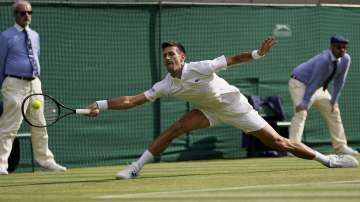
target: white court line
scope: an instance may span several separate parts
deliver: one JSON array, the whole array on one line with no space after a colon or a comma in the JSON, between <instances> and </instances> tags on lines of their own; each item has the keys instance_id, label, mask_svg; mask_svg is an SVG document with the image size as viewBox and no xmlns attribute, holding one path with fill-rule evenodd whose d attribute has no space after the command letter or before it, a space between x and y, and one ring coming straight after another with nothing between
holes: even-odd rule
<instances>
[{"instance_id":1,"label":"white court line","mask_svg":"<svg viewBox=\"0 0 360 202\"><path fill-rule=\"evenodd\" d=\"M218 188L204 189L198 189L174 191L160 192L150 192L138 193L130 194L108 195L94 197L97 199L120 199L133 198L154 197L159 197L159 195L179 194L188 193L208 192L221 191L241 190L254 189L270 188L287 187L291 187L309 185L333 184L354 183L360 183L360 180L353 180L349 181L344 181L322 182L309 183L289 184L280 184L258 185L251 186L231 187Z\"/></svg>"}]
</instances>

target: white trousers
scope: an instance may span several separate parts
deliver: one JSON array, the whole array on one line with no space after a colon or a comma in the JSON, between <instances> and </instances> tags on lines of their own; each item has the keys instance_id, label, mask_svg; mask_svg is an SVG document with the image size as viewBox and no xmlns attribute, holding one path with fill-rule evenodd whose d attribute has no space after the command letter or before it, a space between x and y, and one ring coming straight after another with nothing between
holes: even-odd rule
<instances>
[{"instance_id":1,"label":"white trousers","mask_svg":"<svg viewBox=\"0 0 360 202\"><path fill-rule=\"evenodd\" d=\"M20 79L10 77L6 77L3 82L1 91L3 98L3 112L0 118L0 166L7 168L8 166L8 158L11 152L12 148L12 144L17 133L20 127L23 120L21 109L21 105L24 98L28 95L34 93L42 93L41 86L41 81L37 78L31 81L20 80ZM48 149L48 136L46 128L41 128L31 127L31 140L34 151L33 151L36 161L41 165L48 161L53 161L54 157L52 152ZM42 119L44 118L42 113L32 113L30 118L37 119Z\"/></svg>"},{"instance_id":2,"label":"white trousers","mask_svg":"<svg viewBox=\"0 0 360 202\"><path fill-rule=\"evenodd\" d=\"M342 122L339 108L335 108L334 112L331 112L331 103L330 105L331 96L327 90L323 91L323 89L319 87L312 96L309 105L309 110L312 105L318 109L325 120L327 124L331 137L331 141L335 151L339 151L347 146L347 142ZM291 121L291 125L289 131L289 136L290 140L301 142L305 123L307 115L307 111L304 110L299 112L294 112L294 115ZM302 102L305 91L306 86L301 82L295 79L291 78L289 81L289 91L293 102L294 108Z\"/></svg>"}]
</instances>

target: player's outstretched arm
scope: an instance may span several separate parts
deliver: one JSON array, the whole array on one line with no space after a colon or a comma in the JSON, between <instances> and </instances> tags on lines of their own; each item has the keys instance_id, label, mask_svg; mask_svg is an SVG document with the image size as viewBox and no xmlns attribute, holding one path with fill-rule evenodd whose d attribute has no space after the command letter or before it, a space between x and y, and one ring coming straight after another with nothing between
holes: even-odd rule
<instances>
[{"instance_id":1,"label":"player's outstretched arm","mask_svg":"<svg viewBox=\"0 0 360 202\"><path fill-rule=\"evenodd\" d=\"M258 59L264 57L270 50L274 44L275 43L273 38L269 37L268 36L263 42L261 47L257 50L255 50L251 52L247 52L241 53L237 55L229 57L226 58L227 62L227 66L230 67L230 66L249 61L253 59Z\"/></svg>"},{"instance_id":2,"label":"player's outstretched arm","mask_svg":"<svg viewBox=\"0 0 360 202\"><path fill-rule=\"evenodd\" d=\"M145 103L149 100L146 98L144 93L141 93L136 95L130 96L121 96L112 98L108 100L103 100L97 101L88 106L89 109L91 109L91 114L90 112L89 116L97 116L98 112L97 108L98 109L102 110L107 109L111 109L122 110L132 108Z\"/></svg>"},{"instance_id":3,"label":"player's outstretched arm","mask_svg":"<svg viewBox=\"0 0 360 202\"><path fill-rule=\"evenodd\" d=\"M131 96L121 96L110 99L106 102L108 102L108 109L116 109L120 110L132 108L137 106L143 104L148 101L143 92L139 94Z\"/></svg>"}]
</instances>

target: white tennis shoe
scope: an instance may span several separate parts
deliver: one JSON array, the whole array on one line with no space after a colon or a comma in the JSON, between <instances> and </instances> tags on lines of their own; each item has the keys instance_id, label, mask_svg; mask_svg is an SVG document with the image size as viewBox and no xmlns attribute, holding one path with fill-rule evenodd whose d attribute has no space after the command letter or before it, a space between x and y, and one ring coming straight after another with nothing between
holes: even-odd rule
<instances>
[{"instance_id":1,"label":"white tennis shoe","mask_svg":"<svg viewBox=\"0 0 360 202\"><path fill-rule=\"evenodd\" d=\"M351 155L329 155L329 168L354 168L359 166L359 164L356 158L355 158Z\"/></svg>"},{"instance_id":2,"label":"white tennis shoe","mask_svg":"<svg viewBox=\"0 0 360 202\"><path fill-rule=\"evenodd\" d=\"M125 179L132 179L138 177L140 172L140 168L138 164L135 162L133 162L121 171L116 174L116 179L120 179L118 180Z\"/></svg>"},{"instance_id":3,"label":"white tennis shoe","mask_svg":"<svg viewBox=\"0 0 360 202\"><path fill-rule=\"evenodd\" d=\"M1 166L0 167L0 175L7 175L8 173L7 169L5 167Z\"/></svg>"},{"instance_id":4,"label":"white tennis shoe","mask_svg":"<svg viewBox=\"0 0 360 202\"><path fill-rule=\"evenodd\" d=\"M42 170L47 171L60 172L64 172L68 169L67 168L58 164L53 160L52 161L48 161L45 163L41 165L42 169Z\"/></svg>"}]
</instances>

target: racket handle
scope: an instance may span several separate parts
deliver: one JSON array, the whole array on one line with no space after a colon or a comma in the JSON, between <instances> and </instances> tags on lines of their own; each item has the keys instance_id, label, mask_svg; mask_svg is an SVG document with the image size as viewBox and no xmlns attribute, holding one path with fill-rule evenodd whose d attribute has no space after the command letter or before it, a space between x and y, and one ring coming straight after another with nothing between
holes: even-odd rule
<instances>
[{"instance_id":1,"label":"racket handle","mask_svg":"<svg viewBox=\"0 0 360 202\"><path fill-rule=\"evenodd\" d=\"M87 115L85 114L90 114L91 110L89 109L76 109L75 112L76 110L76 114ZM99 112L99 110L95 110L97 111L98 114Z\"/></svg>"}]
</instances>

